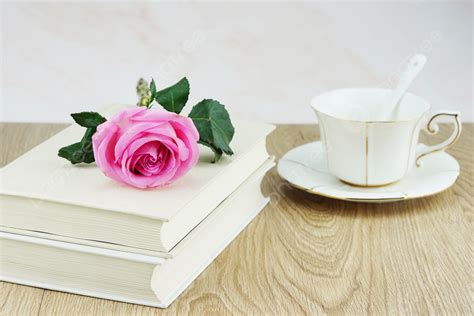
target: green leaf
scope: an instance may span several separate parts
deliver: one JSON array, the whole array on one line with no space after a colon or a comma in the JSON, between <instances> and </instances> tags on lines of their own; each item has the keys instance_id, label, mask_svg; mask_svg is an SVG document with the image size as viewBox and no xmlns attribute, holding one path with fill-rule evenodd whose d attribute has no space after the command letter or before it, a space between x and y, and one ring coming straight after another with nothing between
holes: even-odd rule
<instances>
[{"instance_id":1,"label":"green leaf","mask_svg":"<svg viewBox=\"0 0 474 316\"><path fill-rule=\"evenodd\" d=\"M93 128L98 126L106 121L106 119L98 113L96 112L82 112L78 113L72 113L71 115L74 120L78 125L89 128Z\"/></svg>"},{"instance_id":2,"label":"green leaf","mask_svg":"<svg viewBox=\"0 0 474 316\"><path fill-rule=\"evenodd\" d=\"M97 128L88 128L85 133L82 139L81 140L81 147L83 154L84 152L83 162L86 163L91 163L95 161L93 150L92 139L92 137L95 133Z\"/></svg>"},{"instance_id":3,"label":"green leaf","mask_svg":"<svg viewBox=\"0 0 474 316\"><path fill-rule=\"evenodd\" d=\"M82 146L80 142L78 142L61 148L58 152L58 156L59 156L68 160L73 164L75 164L80 163L84 161L84 156L85 156L82 150Z\"/></svg>"},{"instance_id":4,"label":"green leaf","mask_svg":"<svg viewBox=\"0 0 474 316\"><path fill-rule=\"evenodd\" d=\"M96 132L96 128L88 128L80 142L75 143L64 147L59 150L58 155L59 156L68 160L73 164L82 163L91 163L95 161L93 152L92 141L92 135Z\"/></svg>"},{"instance_id":5,"label":"green leaf","mask_svg":"<svg viewBox=\"0 0 474 316\"><path fill-rule=\"evenodd\" d=\"M174 85L159 91L155 95L155 100L164 108L168 111L173 112L179 114L185 105L188 99L190 90L189 83L186 77L185 77Z\"/></svg>"},{"instance_id":6,"label":"green leaf","mask_svg":"<svg viewBox=\"0 0 474 316\"><path fill-rule=\"evenodd\" d=\"M228 112L222 104L215 100L209 99L205 99L194 106L189 115L189 116L193 121L200 135L199 143L209 147L214 151L215 155L214 161L218 161L223 153L231 156L233 152L229 145L234 135L234 128L231 122Z\"/></svg>"},{"instance_id":7,"label":"green leaf","mask_svg":"<svg viewBox=\"0 0 474 316\"><path fill-rule=\"evenodd\" d=\"M95 161L93 150L92 141L92 137L95 133L97 129L97 125L102 124L100 123L95 126L88 127L85 132L80 142L74 143L70 145L60 148L57 155L68 160L73 164L84 163L88 164ZM93 112L83 112L81 113L71 114L75 120L79 125L84 124L81 126L88 125L93 125L92 122L103 122L107 121L100 114ZM85 113L87 114L94 113L98 115L93 115L95 121L91 120L91 116L83 114Z\"/></svg>"},{"instance_id":8,"label":"green leaf","mask_svg":"<svg viewBox=\"0 0 474 316\"><path fill-rule=\"evenodd\" d=\"M153 78L152 79L150 83L150 90L152 99L154 99L157 92L156 88L156 84Z\"/></svg>"},{"instance_id":9,"label":"green leaf","mask_svg":"<svg viewBox=\"0 0 474 316\"><path fill-rule=\"evenodd\" d=\"M200 140L199 139L198 143L208 147L214 152L214 158L212 161L212 163L214 163L218 161L221 157L223 153L223 152L221 149L214 147L210 144Z\"/></svg>"}]
</instances>

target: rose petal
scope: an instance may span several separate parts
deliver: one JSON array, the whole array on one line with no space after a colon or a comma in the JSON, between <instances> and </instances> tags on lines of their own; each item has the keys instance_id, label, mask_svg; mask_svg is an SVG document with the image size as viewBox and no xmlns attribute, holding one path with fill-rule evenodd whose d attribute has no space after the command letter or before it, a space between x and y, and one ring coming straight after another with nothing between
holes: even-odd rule
<instances>
[{"instance_id":1,"label":"rose petal","mask_svg":"<svg viewBox=\"0 0 474 316\"><path fill-rule=\"evenodd\" d=\"M97 132L92 136L94 157L97 165L103 171L105 175L110 177L116 180L120 181L121 180L119 168L112 162L115 160L114 153L114 145L117 140L119 136L118 132L119 128L112 123L97 130ZM101 127L105 123L98 126Z\"/></svg>"},{"instance_id":2,"label":"rose petal","mask_svg":"<svg viewBox=\"0 0 474 316\"><path fill-rule=\"evenodd\" d=\"M140 188L154 187L170 183L181 177L198 162L199 150L197 143L199 135L191 119L173 113L160 110L148 110L142 107L136 107L122 111L98 127L97 132L93 137L93 146L97 164L107 176L115 180Z\"/></svg>"},{"instance_id":3,"label":"rose petal","mask_svg":"<svg viewBox=\"0 0 474 316\"><path fill-rule=\"evenodd\" d=\"M171 125L167 122L153 123L151 122L139 123L138 122L133 125L124 133L122 135L118 141L115 148L115 155L116 163L122 159L122 155L129 145L138 139L143 137L145 133L154 133L160 135L168 136L172 138L176 137L175 131Z\"/></svg>"}]
</instances>

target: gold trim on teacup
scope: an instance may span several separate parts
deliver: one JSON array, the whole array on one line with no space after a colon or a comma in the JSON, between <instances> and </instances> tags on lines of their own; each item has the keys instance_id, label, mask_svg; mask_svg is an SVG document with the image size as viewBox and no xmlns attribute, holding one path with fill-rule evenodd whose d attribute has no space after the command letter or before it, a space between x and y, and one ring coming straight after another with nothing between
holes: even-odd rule
<instances>
[{"instance_id":1,"label":"gold trim on teacup","mask_svg":"<svg viewBox=\"0 0 474 316\"><path fill-rule=\"evenodd\" d=\"M369 126L366 122L365 125L365 186L369 186L368 181L368 172L369 168L368 157L368 145L369 141L368 134L368 126Z\"/></svg>"},{"instance_id":2,"label":"gold trim on teacup","mask_svg":"<svg viewBox=\"0 0 474 316\"><path fill-rule=\"evenodd\" d=\"M416 159L416 166L419 167L421 166L420 159L430 154L441 151L444 151L455 143L456 143L460 136L462 128L458 113L437 113L431 117L426 126L426 129L429 134L434 135L439 131L434 129L433 129L432 125L431 125L436 118L445 115L454 117L455 123L455 130L456 134L451 142L444 146L434 150L420 154Z\"/></svg>"},{"instance_id":3,"label":"gold trim on teacup","mask_svg":"<svg viewBox=\"0 0 474 316\"><path fill-rule=\"evenodd\" d=\"M365 185L352 183L348 181L340 179L338 180L341 181L341 182L354 187L365 188L376 188L388 186L398 182L401 180L397 180L387 183L375 185Z\"/></svg>"},{"instance_id":4,"label":"gold trim on teacup","mask_svg":"<svg viewBox=\"0 0 474 316\"><path fill-rule=\"evenodd\" d=\"M411 135L410 143L409 144L409 150L410 154L408 156L405 172L403 176L404 176L409 172L411 165L412 150L415 151L416 149L417 148L412 148L413 144L413 140L415 139L415 134L418 130L418 133L416 139L418 140L419 133L418 128L419 124L416 124L413 129Z\"/></svg>"},{"instance_id":5,"label":"gold trim on teacup","mask_svg":"<svg viewBox=\"0 0 474 316\"><path fill-rule=\"evenodd\" d=\"M326 135L327 135L325 127L322 121L319 123L321 127L320 131L321 131L320 136L323 149L325 151L326 155L327 162L329 168L329 156L327 139Z\"/></svg>"}]
</instances>

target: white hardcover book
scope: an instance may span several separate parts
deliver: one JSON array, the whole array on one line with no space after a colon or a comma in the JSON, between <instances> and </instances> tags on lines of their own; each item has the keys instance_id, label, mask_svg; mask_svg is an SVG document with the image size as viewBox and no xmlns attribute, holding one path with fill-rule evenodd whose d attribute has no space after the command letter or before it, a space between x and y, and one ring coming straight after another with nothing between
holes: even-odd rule
<instances>
[{"instance_id":1,"label":"white hardcover book","mask_svg":"<svg viewBox=\"0 0 474 316\"><path fill-rule=\"evenodd\" d=\"M183 249L173 258L167 259L51 240L2 232L0 236L1 261L0 274L3 281L18 283L38 287L90 296L158 307L168 307L182 292L247 225L269 201L264 198L260 190L261 180L268 169L274 165L273 160L268 160L227 199L186 237L177 245Z\"/></svg>"},{"instance_id":2,"label":"white hardcover book","mask_svg":"<svg viewBox=\"0 0 474 316\"><path fill-rule=\"evenodd\" d=\"M135 248L137 253L150 254L160 252L167 253L228 196L268 158L265 143L266 137L275 127L263 123L238 119L233 121L235 128L235 135L231 145L235 153L232 157L223 157L218 163L212 164L212 152L202 146L199 162L190 172L177 182L165 187L143 190L130 187L113 181L102 174L101 170L94 165L72 165L67 161L57 156L58 149L80 138L83 132L82 128L72 125L3 168L0 172L1 181L0 194L0 230L8 232L19 232L34 236L79 243L87 245L99 245L118 250L125 250Z\"/></svg>"}]
</instances>

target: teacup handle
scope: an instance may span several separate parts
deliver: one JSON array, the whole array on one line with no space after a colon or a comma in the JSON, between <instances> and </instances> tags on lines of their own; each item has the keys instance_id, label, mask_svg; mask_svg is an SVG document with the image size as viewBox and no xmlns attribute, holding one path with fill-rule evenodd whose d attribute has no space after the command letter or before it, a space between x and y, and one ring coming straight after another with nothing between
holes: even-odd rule
<instances>
[{"instance_id":1,"label":"teacup handle","mask_svg":"<svg viewBox=\"0 0 474 316\"><path fill-rule=\"evenodd\" d=\"M433 135L437 134L439 130L439 126L435 121L439 118L443 116L447 116L453 119L454 129L451 135L444 141L438 144L431 146L427 146L421 150L416 159L416 164L419 168L420 164L420 159L429 154L440 151L443 151L453 145L458 139L462 131L462 127L458 112L449 112L440 112L433 115L429 120L424 129L427 133Z\"/></svg>"}]
</instances>

